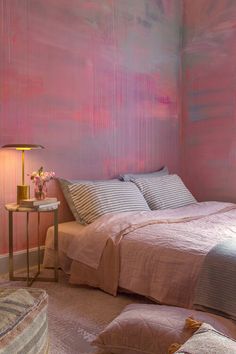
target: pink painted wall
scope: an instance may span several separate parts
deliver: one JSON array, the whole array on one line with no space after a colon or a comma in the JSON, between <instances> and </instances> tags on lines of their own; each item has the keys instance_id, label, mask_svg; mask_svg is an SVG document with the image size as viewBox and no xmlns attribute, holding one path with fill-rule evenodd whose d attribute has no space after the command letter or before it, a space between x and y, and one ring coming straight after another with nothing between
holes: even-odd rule
<instances>
[{"instance_id":1,"label":"pink painted wall","mask_svg":"<svg viewBox=\"0 0 236 354\"><path fill-rule=\"evenodd\" d=\"M183 174L185 181L199 200L215 200L236 201L236 102L235 98L236 78L236 1L222 0L184 0L184 29L182 58L183 62L183 111L182 134L183 143L182 148L182 165L184 169Z\"/></svg>"},{"instance_id":2,"label":"pink painted wall","mask_svg":"<svg viewBox=\"0 0 236 354\"><path fill-rule=\"evenodd\" d=\"M54 170L58 176L72 178L111 178L122 172L155 170L165 164L173 171L178 171L179 161L179 62L180 38L181 2L177 0L121 0L117 1L105 0L0 0L0 145L18 142L41 144L47 148L43 151L31 151L26 154L26 172L29 173L43 165L46 170ZM5 203L15 200L15 187L20 181L20 156L18 152L0 150L0 253L7 252L7 214L4 208ZM24 220L23 215L17 215L15 224L16 236L14 245L16 250L25 249ZM64 205L60 210L60 221L69 220L72 216ZM49 194L62 197L55 183L50 183ZM46 227L52 223L50 215L43 218L42 234L44 238ZM35 246L35 240L33 220L31 246Z\"/></svg>"}]
</instances>

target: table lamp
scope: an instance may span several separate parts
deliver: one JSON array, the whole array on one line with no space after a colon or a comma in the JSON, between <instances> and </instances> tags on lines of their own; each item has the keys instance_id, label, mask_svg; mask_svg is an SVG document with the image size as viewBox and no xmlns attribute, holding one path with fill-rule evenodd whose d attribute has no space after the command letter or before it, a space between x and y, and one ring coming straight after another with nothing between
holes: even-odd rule
<instances>
[{"instance_id":1,"label":"table lamp","mask_svg":"<svg viewBox=\"0 0 236 354\"><path fill-rule=\"evenodd\" d=\"M25 185L24 176L25 154L25 151L32 150L41 149L45 148L44 147L40 145L28 144L10 144L2 146L2 148L19 150L22 151L22 183L21 185L17 185L17 202L19 205L20 200L24 199L28 199L30 196L30 187L29 185Z\"/></svg>"}]
</instances>

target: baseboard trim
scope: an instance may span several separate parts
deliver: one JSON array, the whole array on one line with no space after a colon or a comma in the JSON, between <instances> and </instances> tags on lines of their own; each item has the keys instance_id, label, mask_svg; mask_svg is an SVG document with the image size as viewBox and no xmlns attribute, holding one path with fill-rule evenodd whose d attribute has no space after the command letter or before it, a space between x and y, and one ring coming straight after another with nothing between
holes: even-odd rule
<instances>
[{"instance_id":1,"label":"baseboard trim","mask_svg":"<svg viewBox=\"0 0 236 354\"><path fill-rule=\"evenodd\" d=\"M26 262L26 254L27 254L26 250L20 250L22 251L18 251L14 252L14 259L13 257L14 265L14 271L20 270L21 269L26 268L27 263ZM9 255L8 253L6 254L0 255L0 274L4 274L8 273L9 269ZM30 266L34 266L38 264L38 249L37 247L29 249L29 252ZM45 246L41 246L40 249L40 262L42 263L43 259Z\"/></svg>"}]
</instances>

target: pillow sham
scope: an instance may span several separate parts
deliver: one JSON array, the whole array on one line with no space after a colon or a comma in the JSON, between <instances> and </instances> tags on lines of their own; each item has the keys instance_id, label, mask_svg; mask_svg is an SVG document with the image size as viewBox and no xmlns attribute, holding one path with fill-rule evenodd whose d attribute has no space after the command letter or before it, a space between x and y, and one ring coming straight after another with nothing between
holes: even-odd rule
<instances>
[{"instance_id":1,"label":"pillow sham","mask_svg":"<svg viewBox=\"0 0 236 354\"><path fill-rule=\"evenodd\" d=\"M236 325L230 320L213 314L171 306L152 304L130 304L102 331L91 344L98 347L106 353L127 354L160 354L167 353L170 345L174 342L182 343L187 341L192 334L190 330L185 328L185 319L190 315L203 322L208 322L218 330L230 336L235 333Z\"/></svg>"},{"instance_id":2,"label":"pillow sham","mask_svg":"<svg viewBox=\"0 0 236 354\"><path fill-rule=\"evenodd\" d=\"M72 199L71 196L70 191L69 193L68 185L78 182L75 179L75 181L59 178L56 179L59 181L59 182L61 189L69 207L75 219L75 220L79 221L79 216L76 209Z\"/></svg>"},{"instance_id":3,"label":"pillow sham","mask_svg":"<svg viewBox=\"0 0 236 354\"><path fill-rule=\"evenodd\" d=\"M219 332L210 325L204 322L199 329L195 332L193 336L184 343L175 353L182 354L225 354L231 354L236 353L236 341L224 335L223 333Z\"/></svg>"},{"instance_id":4,"label":"pillow sham","mask_svg":"<svg viewBox=\"0 0 236 354\"><path fill-rule=\"evenodd\" d=\"M79 215L79 221L86 224L92 223L94 221L99 217L105 214L113 212L149 211L150 210L143 196L135 185L130 182L124 183L120 181L114 181L107 181L84 183L80 183L68 185L69 190L78 215Z\"/></svg>"},{"instance_id":5,"label":"pillow sham","mask_svg":"<svg viewBox=\"0 0 236 354\"><path fill-rule=\"evenodd\" d=\"M62 191L68 205L76 221L83 223L82 219L80 219L80 215L79 215L72 199L71 194L68 187L69 185L77 183L89 184L104 181L102 182L107 182L103 180L92 181L86 180L74 180L59 178L56 179L58 180ZM112 179L112 181L118 181L118 179Z\"/></svg>"},{"instance_id":6,"label":"pillow sham","mask_svg":"<svg viewBox=\"0 0 236 354\"><path fill-rule=\"evenodd\" d=\"M147 173L128 174L124 174L119 176L119 179L123 181L132 181L136 178L145 178L155 176L155 177L159 177L164 175L168 175L169 173L168 169L166 166L164 167L158 171Z\"/></svg>"},{"instance_id":7,"label":"pillow sham","mask_svg":"<svg viewBox=\"0 0 236 354\"><path fill-rule=\"evenodd\" d=\"M141 191L151 210L163 209L172 208L176 208L192 204L197 202L191 193L187 188L182 181L180 177L174 174L175 175L168 175L160 177L136 178L132 180Z\"/></svg>"}]
</instances>

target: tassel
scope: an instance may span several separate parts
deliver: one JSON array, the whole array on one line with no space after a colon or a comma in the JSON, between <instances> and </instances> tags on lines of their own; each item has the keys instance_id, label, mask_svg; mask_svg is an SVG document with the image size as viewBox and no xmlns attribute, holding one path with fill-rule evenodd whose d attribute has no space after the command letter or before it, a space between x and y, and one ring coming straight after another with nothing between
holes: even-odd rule
<instances>
[{"instance_id":1,"label":"tassel","mask_svg":"<svg viewBox=\"0 0 236 354\"><path fill-rule=\"evenodd\" d=\"M193 333L199 329L201 327L202 323L202 322L192 319L194 318L188 317L185 321L185 327L186 329L190 329Z\"/></svg>"},{"instance_id":2,"label":"tassel","mask_svg":"<svg viewBox=\"0 0 236 354\"><path fill-rule=\"evenodd\" d=\"M202 323L201 321L194 320L193 318L189 317L185 320L185 327L186 329L190 329L192 332L193 333L199 329L201 327ZM174 354L181 346L181 344L177 343L172 343L168 349L168 354Z\"/></svg>"},{"instance_id":3,"label":"tassel","mask_svg":"<svg viewBox=\"0 0 236 354\"><path fill-rule=\"evenodd\" d=\"M181 346L182 345L178 343L174 343L170 345L168 349L168 354L174 354Z\"/></svg>"}]
</instances>

